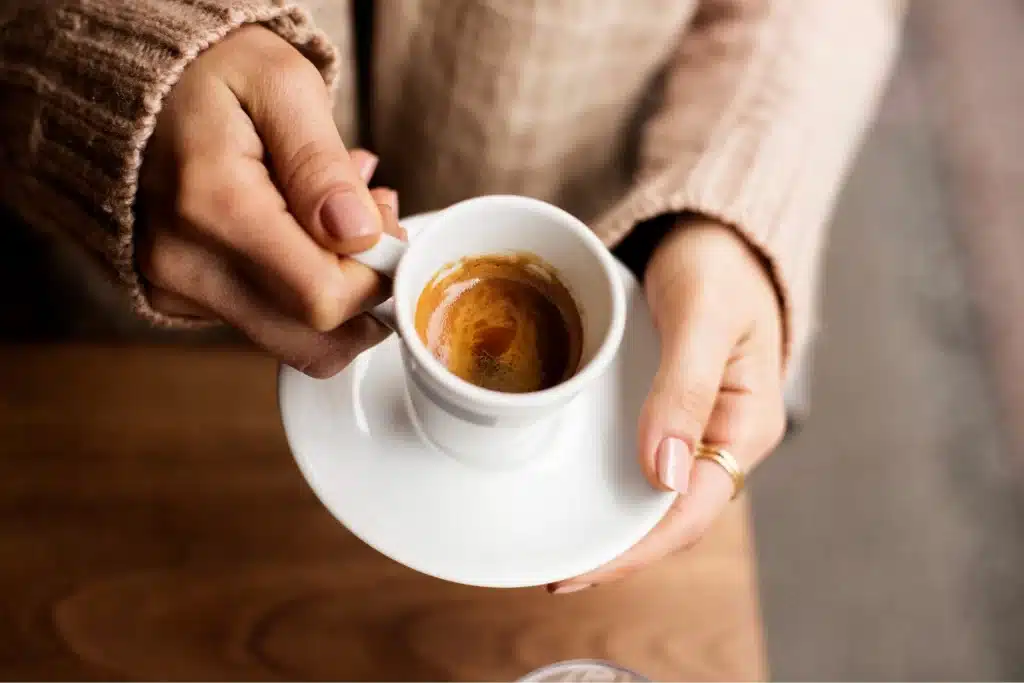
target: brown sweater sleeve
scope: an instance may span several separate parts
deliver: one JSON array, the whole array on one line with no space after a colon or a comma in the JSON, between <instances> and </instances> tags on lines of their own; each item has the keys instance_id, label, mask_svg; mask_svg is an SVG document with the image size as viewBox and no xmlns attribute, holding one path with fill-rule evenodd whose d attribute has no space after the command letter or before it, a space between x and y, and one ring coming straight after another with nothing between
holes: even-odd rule
<instances>
[{"instance_id":1,"label":"brown sweater sleeve","mask_svg":"<svg viewBox=\"0 0 1024 683\"><path fill-rule=\"evenodd\" d=\"M787 355L800 352L811 330L814 299L814 278L825 227L838 189L870 119L893 62L904 4L901 0L702 0L697 16L669 66L661 100L643 132L636 186L595 227L608 244L616 244L637 225L659 226L658 216L691 212L707 215L735 227L766 260L783 302Z\"/></svg>"},{"instance_id":2,"label":"brown sweater sleeve","mask_svg":"<svg viewBox=\"0 0 1024 683\"><path fill-rule=\"evenodd\" d=\"M134 294L140 312L157 321L168 321L150 310L141 293L132 254L133 208L142 154L164 99L185 68L200 52L243 24L260 22L297 46L321 71L329 84L337 77L337 55L328 40L313 28L306 12L277 0L5 0L0 13L0 199L32 226L72 236L108 265Z\"/></svg>"}]
</instances>

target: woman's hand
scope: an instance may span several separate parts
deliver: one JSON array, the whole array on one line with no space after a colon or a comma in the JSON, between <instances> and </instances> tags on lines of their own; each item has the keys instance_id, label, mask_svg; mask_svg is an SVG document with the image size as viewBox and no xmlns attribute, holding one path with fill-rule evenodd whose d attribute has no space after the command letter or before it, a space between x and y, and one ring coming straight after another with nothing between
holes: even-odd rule
<instances>
[{"instance_id":1,"label":"woman's hand","mask_svg":"<svg viewBox=\"0 0 1024 683\"><path fill-rule=\"evenodd\" d=\"M235 32L194 60L168 96L147 149L141 176L136 241L136 265L146 281L151 307L165 314L224 320L286 363L320 378L339 372L356 354L386 338L387 330L363 312L379 294L380 280L374 272L342 256L371 248L383 230L404 238L397 222L397 196L389 189L367 190L377 159L366 151L346 151L332 118L330 95L317 69L287 42L263 27L249 26Z\"/></svg>"},{"instance_id":2,"label":"woman's hand","mask_svg":"<svg viewBox=\"0 0 1024 683\"><path fill-rule=\"evenodd\" d=\"M554 593L566 593L615 580L696 542L733 497L734 483L723 467L706 459L694 460L695 449L702 443L728 450L748 472L776 446L784 433L785 423L782 384L782 338L780 304L764 265L733 229L709 220L695 219L678 226L655 251L644 279L647 296L661 340L661 363L640 417L638 434L640 463L653 487L680 493L664 519L639 543L617 559L590 573L549 586Z\"/></svg>"}]
</instances>

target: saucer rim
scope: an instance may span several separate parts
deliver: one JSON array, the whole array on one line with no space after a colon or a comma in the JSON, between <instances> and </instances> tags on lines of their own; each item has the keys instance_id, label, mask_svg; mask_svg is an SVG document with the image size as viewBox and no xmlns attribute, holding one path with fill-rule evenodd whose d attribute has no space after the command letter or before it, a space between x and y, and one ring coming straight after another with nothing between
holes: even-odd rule
<instances>
[{"instance_id":1,"label":"saucer rim","mask_svg":"<svg viewBox=\"0 0 1024 683\"><path fill-rule=\"evenodd\" d=\"M556 568L561 571L535 571L532 576L503 580L487 579L481 576L455 576L450 573L424 567L417 560L399 559L403 554L386 550L378 543L372 541L360 530L335 509L315 473L310 458L299 453L285 417L284 398L286 375L293 373L300 379L309 379L296 369L282 363L278 367L276 391L279 417L292 458L296 463L305 481L326 511L350 533L372 549L391 560L422 574L452 583L483 588L521 588L541 586L578 576L597 568L626 552L649 534L665 516L676 498L674 494L651 490L653 494L661 498L660 504L652 507L651 511L634 525L630 534L622 534L629 542L615 544L617 549L613 554L599 553L607 557L599 561L587 560L567 572L564 562ZM628 316L630 288L640 286L632 272L616 259L614 265L619 275L624 277L628 285L625 289L626 311ZM437 212L412 215L401 220L403 224L429 218ZM380 351L376 347L368 351L375 352Z\"/></svg>"}]
</instances>

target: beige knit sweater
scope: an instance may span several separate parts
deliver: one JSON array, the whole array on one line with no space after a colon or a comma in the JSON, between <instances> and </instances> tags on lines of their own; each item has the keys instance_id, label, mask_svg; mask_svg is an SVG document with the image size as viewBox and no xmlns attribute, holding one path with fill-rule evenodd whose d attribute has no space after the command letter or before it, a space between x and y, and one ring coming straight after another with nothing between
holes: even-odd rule
<instances>
[{"instance_id":1,"label":"beige knit sweater","mask_svg":"<svg viewBox=\"0 0 1024 683\"><path fill-rule=\"evenodd\" d=\"M374 6L368 121L357 121L357 64L350 0L308 0L303 6L276 0L6 0L0 4L0 198L34 226L71 236L103 259L133 292L140 313L159 319L146 303L133 263L133 212L139 167L163 99L194 57L240 25L259 21L287 39L315 63L336 92L336 121L347 142L355 145L360 122L374 132L370 145L382 158L379 176L399 190L406 213L436 208L468 196L497 192L533 195L559 204L583 218L611 246L636 226L663 213L699 211L734 225L765 255L784 300L788 337L798 351L811 331L817 257L833 200L871 114L892 62L903 4L900 0L377 0Z\"/></svg>"}]
</instances>

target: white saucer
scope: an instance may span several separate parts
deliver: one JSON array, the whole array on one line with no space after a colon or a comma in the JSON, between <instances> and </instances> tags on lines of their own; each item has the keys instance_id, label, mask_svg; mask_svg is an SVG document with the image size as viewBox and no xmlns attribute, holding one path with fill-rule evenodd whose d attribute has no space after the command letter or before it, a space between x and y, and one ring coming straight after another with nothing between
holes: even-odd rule
<instances>
[{"instance_id":1,"label":"white saucer","mask_svg":"<svg viewBox=\"0 0 1024 683\"><path fill-rule=\"evenodd\" d=\"M636 422L659 359L659 345L647 306L634 276L619 266L627 294L628 320L622 347L608 372L564 410L548 448L525 465L510 471L483 471L466 466L422 442L409 416L398 341L395 336L359 356L348 368L329 380L315 380L283 365L279 377L279 400L285 432L295 458L305 478L327 509L354 534L383 554L422 573L458 583L490 587L535 586L569 578L603 565L635 544L662 518L675 495L654 491L641 473L636 454ZM403 224L412 235L422 218L404 219Z\"/></svg>"}]
</instances>

